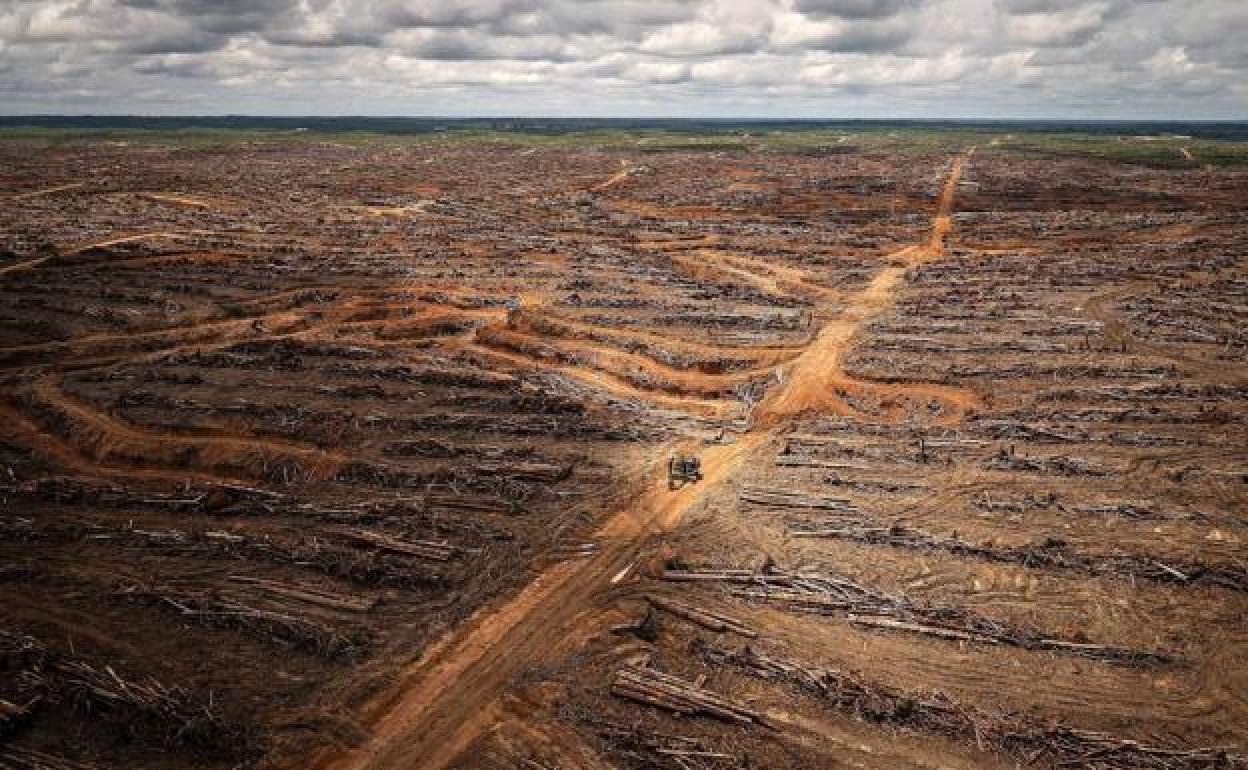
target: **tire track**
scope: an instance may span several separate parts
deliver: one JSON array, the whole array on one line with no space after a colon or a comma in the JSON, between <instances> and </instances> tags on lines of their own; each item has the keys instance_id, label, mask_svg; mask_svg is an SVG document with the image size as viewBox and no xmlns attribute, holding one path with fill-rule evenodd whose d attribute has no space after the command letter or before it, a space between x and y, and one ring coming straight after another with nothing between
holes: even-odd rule
<instances>
[{"instance_id":1,"label":"tire track","mask_svg":"<svg viewBox=\"0 0 1248 770\"><path fill-rule=\"evenodd\" d=\"M885 268L840 318L829 323L808 350L788 367L789 378L762 409L763 417L735 443L708 447L702 451L704 482L670 492L660 466L648 487L627 507L610 516L599 532L602 543L597 555L587 560L560 563L542 573L516 596L496 608L484 610L436 644L402 675L396 687L370 706L363 717L372 724L371 736L364 744L344 754L325 753L313 758L310 766L330 770L380 770L397 767L444 768L488 727L488 705L497 699L516 675L544 659L573 633L578 620L592 616L600 596L635 566L648 535L671 530L681 522L683 515L719 487L733 482L745 461L780 432L780 419L823 404L817 388L826 387L839 368L839 355L860 325L888 304L903 275L903 268ZM905 251L918 260L941 250L964 157L951 166L928 246ZM663 457L678 445L661 447Z\"/></svg>"}]
</instances>

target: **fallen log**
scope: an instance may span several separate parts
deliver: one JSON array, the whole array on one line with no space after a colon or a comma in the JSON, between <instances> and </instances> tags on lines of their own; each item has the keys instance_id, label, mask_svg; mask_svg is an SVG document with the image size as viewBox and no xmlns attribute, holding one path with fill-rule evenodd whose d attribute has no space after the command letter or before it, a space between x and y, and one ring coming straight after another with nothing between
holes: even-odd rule
<instances>
[{"instance_id":1,"label":"fallen log","mask_svg":"<svg viewBox=\"0 0 1248 770\"><path fill-rule=\"evenodd\" d=\"M42 698L35 696L22 706L0 698L0 740L4 740L26 726L30 721L35 711L42 703Z\"/></svg>"},{"instance_id":2,"label":"fallen log","mask_svg":"<svg viewBox=\"0 0 1248 770\"><path fill-rule=\"evenodd\" d=\"M336 533L356 542L367 544L388 552L440 561L448 561L458 554L460 549L446 542L426 541L412 541L404 540L382 533L362 529L345 527L332 530Z\"/></svg>"},{"instance_id":3,"label":"fallen log","mask_svg":"<svg viewBox=\"0 0 1248 770\"><path fill-rule=\"evenodd\" d=\"M735 633L748 638L755 638L758 634L736 618L693 606L673 599L650 595L646 597L648 602L655 607L682 618L712 631Z\"/></svg>"},{"instance_id":4,"label":"fallen log","mask_svg":"<svg viewBox=\"0 0 1248 770\"><path fill-rule=\"evenodd\" d=\"M865 627L907 631L951 640L966 641L988 644L997 644L1000 640L992 637L949 628L906 622L886 617L856 615L851 613L848 617L851 623Z\"/></svg>"},{"instance_id":5,"label":"fallen log","mask_svg":"<svg viewBox=\"0 0 1248 770\"><path fill-rule=\"evenodd\" d=\"M705 715L740 724L764 724L762 714L716 693L689 682L653 669L633 666L627 666L617 671L611 686L611 692L618 697L633 700L684 715Z\"/></svg>"},{"instance_id":6,"label":"fallen log","mask_svg":"<svg viewBox=\"0 0 1248 770\"><path fill-rule=\"evenodd\" d=\"M740 499L745 502L773 507L829 510L853 512L861 511L847 499L807 495L782 490L753 488L744 488L740 494Z\"/></svg>"},{"instance_id":7,"label":"fallen log","mask_svg":"<svg viewBox=\"0 0 1248 770\"><path fill-rule=\"evenodd\" d=\"M180 616L209 628L233 628L271 639L276 643L308 650L326 658L348 657L359 652L366 642L366 638L360 634L343 632L332 626L285 612L279 612L250 606L228 596L216 596L203 592L191 592L163 586L148 587L138 584L120 586L116 596L126 601L139 602L177 613Z\"/></svg>"},{"instance_id":8,"label":"fallen log","mask_svg":"<svg viewBox=\"0 0 1248 770\"><path fill-rule=\"evenodd\" d=\"M665 571L663 579L687 580L694 578L707 582L733 583L731 594L748 600L765 602L791 611L811 614L844 616L854 625L881 630L915 633L956 641L1011 646L1031 650L1051 650L1119 664L1144 665L1172 663L1175 659L1165 653L1057 639L1051 634L1032 628L1011 626L959 606L925 604L913 601L903 595L890 595L837 575L808 572L771 572L751 573L747 570L722 569L678 572L671 577Z\"/></svg>"},{"instance_id":9,"label":"fallen log","mask_svg":"<svg viewBox=\"0 0 1248 770\"><path fill-rule=\"evenodd\" d=\"M700 581L715 582L753 582L757 576L753 570L743 569L715 570L681 570L667 569L663 572L662 579L667 581L682 582L696 582Z\"/></svg>"},{"instance_id":10,"label":"fallen log","mask_svg":"<svg viewBox=\"0 0 1248 770\"><path fill-rule=\"evenodd\" d=\"M0 748L0 770L98 770L98 765L82 763L28 748L16 746L5 746Z\"/></svg>"},{"instance_id":11,"label":"fallen log","mask_svg":"<svg viewBox=\"0 0 1248 770\"><path fill-rule=\"evenodd\" d=\"M1248 757L1222 747L1175 747L1151 745L1129 738L1057 725L1039 725L1020 715L991 715L957 702L940 693L906 693L832 669L820 668L771 656L747 646L739 651L704 644L697 647L705 662L732 666L743 672L766 680L786 683L855 716L881 724L894 725L952 737L1005 754L1025 764L1089 768L1093 770L1203 770L1248 768Z\"/></svg>"},{"instance_id":12,"label":"fallen log","mask_svg":"<svg viewBox=\"0 0 1248 770\"><path fill-rule=\"evenodd\" d=\"M353 612L368 612L376 606L378 599L367 597L344 596L324 591L314 587L293 585L243 575L230 575L229 580L236 582L251 585L267 593L304 602L331 609Z\"/></svg>"},{"instance_id":13,"label":"fallen log","mask_svg":"<svg viewBox=\"0 0 1248 770\"><path fill-rule=\"evenodd\" d=\"M1237 564L1218 565L1200 562L1164 563L1145 555L1131 554L1096 555L1075 551L1062 539L1052 538L1037 543L1014 546L999 546L969 542L956 537L942 537L897 525L879 526L871 522L845 519L819 528L792 529L789 533L792 537L841 539L872 545L883 545L918 550L940 550L960 556L998 563L1012 563L1030 567L1045 567L1094 575L1124 576L1185 585L1203 583L1240 591L1248 591L1248 567Z\"/></svg>"}]
</instances>

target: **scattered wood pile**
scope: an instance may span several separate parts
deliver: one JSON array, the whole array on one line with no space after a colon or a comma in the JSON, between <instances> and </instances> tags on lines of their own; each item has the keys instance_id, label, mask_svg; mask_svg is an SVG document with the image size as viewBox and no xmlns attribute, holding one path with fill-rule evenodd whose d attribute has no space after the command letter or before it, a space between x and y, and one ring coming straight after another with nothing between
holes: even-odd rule
<instances>
[{"instance_id":1,"label":"scattered wood pile","mask_svg":"<svg viewBox=\"0 0 1248 770\"><path fill-rule=\"evenodd\" d=\"M384 533L355 528L342 528L334 531L350 540L374 547L382 551L438 561L449 561L459 554L462 549L445 541L416 541L400 539Z\"/></svg>"},{"instance_id":2,"label":"scattered wood pile","mask_svg":"<svg viewBox=\"0 0 1248 770\"><path fill-rule=\"evenodd\" d=\"M332 610L355 613L365 613L374 608L379 600L373 597L362 597L336 594L314 586L296 585L244 575L230 575L228 580L253 587L258 591L266 595L308 604Z\"/></svg>"},{"instance_id":3,"label":"scattered wood pile","mask_svg":"<svg viewBox=\"0 0 1248 770\"><path fill-rule=\"evenodd\" d=\"M617 671L611 685L611 693L616 696L653 706L682 715L704 715L739 724L764 724L764 717L761 713L704 688L700 684L686 681L651 668L636 666L626 666Z\"/></svg>"},{"instance_id":4,"label":"scattered wood pile","mask_svg":"<svg viewBox=\"0 0 1248 770\"><path fill-rule=\"evenodd\" d=\"M343 547L330 538L299 534L255 533L238 529L146 529L132 524L112 525L69 519L49 523L16 517L0 522L0 540L59 542L87 541L111 543L127 547L164 550L172 554L227 560L243 559L297 567L366 586L387 585L412 589L447 588L453 583L449 576L425 563L429 561L446 562L471 549L440 541L406 540L385 533L359 528L329 528L327 534L339 536L359 547Z\"/></svg>"},{"instance_id":5,"label":"scattered wood pile","mask_svg":"<svg viewBox=\"0 0 1248 770\"><path fill-rule=\"evenodd\" d=\"M760 572L743 569L709 569L705 570L665 570L663 579L669 581L722 582L732 584L731 594L753 601L762 601L791 611L812 614L845 616L851 623L865 628L912 633L950 640L983 644L1012 646L1032 650L1049 650L1108 662L1132 665L1152 665L1175 662L1172 657L1163 653L1096 644L1081 638L1073 639L1035 629L1010 626L961 607L935 605L916 602L904 596L886 594L841 576L812 572L786 572L770 569ZM704 623L698 623L712 630L737 630Z\"/></svg>"},{"instance_id":6,"label":"scattered wood pile","mask_svg":"<svg viewBox=\"0 0 1248 770\"><path fill-rule=\"evenodd\" d=\"M737 618L714 611L698 607L671 598L649 595L646 600L654 607L691 622L708 630L719 632L731 632L749 638L757 637L757 633Z\"/></svg>"},{"instance_id":7,"label":"scattered wood pile","mask_svg":"<svg viewBox=\"0 0 1248 770\"><path fill-rule=\"evenodd\" d=\"M1130 554L1094 555L1074 551L1060 538L1051 538L1039 543L1020 546L1000 546L971 543L955 536L943 537L909 529L899 524L884 527L862 520L841 520L830 524L799 524L789 531L792 537L835 538L873 545L884 545L919 550L936 550L997 563L1013 563L1031 567L1046 567L1088 574L1148 579L1166 583L1215 585L1239 591L1248 591L1248 567L1237 565L1216 565L1194 562L1165 563L1147 556Z\"/></svg>"},{"instance_id":8,"label":"scattered wood pile","mask_svg":"<svg viewBox=\"0 0 1248 770\"><path fill-rule=\"evenodd\" d=\"M1067 476L1104 477L1115 473L1114 470L1100 466L1081 458L1059 455L1036 457L1028 457L1016 454L1009 450L1002 450L985 464L986 468L993 470L1018 471Z\"/></svg>"},{"instance_id":9,"label":"scattered wood pile","mask_svg":"<svg viewBox=\"0 0 1248 770\"><path fill-rule=\"evenodd\" d=\"M846 499L810 495L785 490L750 487L741 490L740 499L745 502L757 505L779 508L811 509L852 512L861 512L859 508Z\"/></svg>"},{"instance_id":10,"label":"scattered wood pile","mask_svg":"<svg viewBox=\"0 0 1248 770\"><path fill-rule=\"evenodd\" d=\"M218 592L157 585L151 587L131 582L118 587L117 598L171 611L192 622L211 628L234 628L268 639L283 646L304 650L326 658L340 658L360 654L367 641L360 633L344 632L322 621L297 614L297 609L269 609L253 606L244 598ZM363 611L359 607L372 605L355 600L269 582L260 582L260 591L313 604L356 612Z\"/></svg>"},{"instance_id":11,"label":"scattered wood pile","mask_svg":"<svg viewBox=\"0 0 1248 770\"><path fill-rule=\"evenodd\" d=\"M646 730L638 726L625 726L580 713L575 720L587 725L609 746L610 753L632 763L639 767L659 769L694 770L709 764L713 767L740 767L741 763L735 755L728 753L719 746L711 747L706 741L684 736L661 734ZM744 766L749 767L748 759Z\"/></svg>"},{"instance_id":12,"label":"scattered wood pile","mask_svg":"<svg viewBox=\"0 0 1248 770\"><path fill-rule=\"evenodd\" d=\"M1185 748L1150 745L1124 737L1054 725L1038 725L1018 715L992 715L956 702L939 693L911 695L835 670L815 667L774 657L747 646L737 650L702 644L697 647L707 662L730 666L756 677L786 683L867 721L951 736L1013 757L1028 764L1090 768L1094 770L1201 770L1248 768L1248 758L1226 748Z\"/></svg>"},{"instance_id":13,"label":"scattered wood pile","mask_svg":"<svg viewBox=\"0 0 1248 770\"><path fill-rule=\"evenodd\" d=\"M19 704L0 698L0 741L18 732L30 722L35 711L41 703L41 699L36 695L24 703Z\"/></svg>"},{"instance_id":14,"label":"scattered wood pile","mask_svg":"<svg viewBox=\"0 0 1248 770\"><path fill-rule=\"evenodd\" d=\"M179 687L166 685L153 678L129 679L110 666L97 664L81 658L54 654L33 638L0 629L0 668L28 701L51 705L64 705L83 713L133 739L155 740L167 746L186 746L216 757L243 756L253 752L252 740L243 729L226 721L214 711L211 699L203 699ZM38 752L0 754L0 761L27 762L29 767L42 767ZM26 707L18 707L18 719L29 719L33 713ZM75 767L74 763L57 764L57 760L49 758L46 767Z\"/></svg>"},{"instance_id":15,"label":"scattered wood pile","mask_svg":"<svg viewBox=\"0 0 1248 770\"><path fill-rule=\"evenodd\" d=\"M9 746L0 746L0 770L97 770L98 766L78 762L32 749L11 745Z\"/></svg>"},{"instance_id":16,"label":"scattered wood pile","mask_svg":"<svg viewBox=\"0 0 1248 770\"><path fill-rule=\"evenodd\" d=\"M927 491L929 487L923 484L877 479L868 479L848 478L835 474L831 474L822 478L822 482L831 486L852 489L857 492L864 493L878 493L902 495L919 493Z\"/></svg>"}]
</instances>

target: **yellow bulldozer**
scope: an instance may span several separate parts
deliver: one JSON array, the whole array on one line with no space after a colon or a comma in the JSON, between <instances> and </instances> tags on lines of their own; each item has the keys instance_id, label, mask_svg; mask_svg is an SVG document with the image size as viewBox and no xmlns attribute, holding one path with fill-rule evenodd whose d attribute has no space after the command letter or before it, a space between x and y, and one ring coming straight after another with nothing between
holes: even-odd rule
<instances>
[{"instance_id":1,"label":"yellow bulldozer","mask_svg":"<svg viewBox=\"0 0 1248 770\"><path fill-rule=\"evenodd\" d=\"M700 460L695 456L679 455L669 459L669 488L673 490L678 489L690 483L695 483L703 479L703 475Z\"/></svg>"}]
</instances>

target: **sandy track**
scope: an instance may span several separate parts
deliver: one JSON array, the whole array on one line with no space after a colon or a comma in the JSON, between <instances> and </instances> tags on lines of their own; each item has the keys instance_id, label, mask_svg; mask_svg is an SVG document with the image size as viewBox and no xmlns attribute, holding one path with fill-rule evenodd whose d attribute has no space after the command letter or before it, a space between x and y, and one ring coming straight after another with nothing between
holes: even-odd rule
<instances>
[{"instance_id":1,"label":"sandy track","mask_svg":"<svg viewBox=\"0 0 1248 770\"><path fill-rule=\"evenodd\" d=\"M369 708L363 719L372 722L372 736L364 744L342 755L324 754L313 759L311 766L333 770L377 770L400 767L444 768L488 727L488 706L502 694L515 676L541 661L573 634L577 620L593 614L599 595L636 565L646 536L675 528L686 512L722 484L730 483L741 464L758 448L779 434L779 418L825 405L823 393L838 370L840 356L860 324L889 305L905 269L892 267L884 269L859 296L851 301L842 316L826 325L809 349L789 366L787 380L761 408L762 419L735 443L704 448L701 454L705 476L703 483L673 492L667 489L661 463L649 485L632 504L608 517L600 532L601 550L589 560L563 562L545 571L516 596L495 609L484 609L450 636L438 642L403 674L396 687ZM915 264L940 251L949 228L953 200L964 159L957 158L949 174L926 247L904 251Z\"/></svg>"},{"instance_id":2,"label":"sandy track","mask_svg":"<svg viewBox=\"0 0 1248 770\"><path fill-rule=\"evenodd\" d=\"M216 234L211 231L193 230L189 231L150 231L125 235L78 245L66 251L65 255L74 255L95 248L105 248L131 242L152 238L175 239L189 235L211 235Z\"/></svg>"},{"instance_id":3,"label":"sandy track","mask_svg":"<svg viewBox=\"0 0 1248 770\"><path fill-rule=\"evenodd\" d=\"M606 180L590 188L591 191L597 192L606 190L621 183L625 180L633 173L634 169L628 165L627 161L621 160L622 169L618 172Z\"/></svg>"},{"instance_id":4,"label":"sandy track","mask_svg":"<svg viewBox=\"0 0 1248 770\"><path fill-rule=\"evenodd\" d=\"M712 397L730 390L735 386L768 373L770 367L766 366L744 369L722 374L710 374L694 370L679 369L640 354L611 348L596 342L585 342L577 339L542 336L500 327L483 327L478 332L478 342L492 347L501 346L513 352L523 351L522 346L527 343L586 361L584 365L613 374L618 379L627 380L629 373L635 374L641 383L653 383L653 389L680 395ZM508 347L503 344L512 341L517 347Z\"/></svg>"},{"instance_id":5,"label":"sandy track","mask_svg":"<svg viewBox=\"0 0 1248 770\"><path fill-rule=\"evenodd\" d=\"M35 396L44 403L51 405L78 425L95 432L99 445L106 448L116 446L146 447L157 458L189 449L202 450L208 458L244 458L260 452L299 460L314 478L328 478L345 460L345 454L305 444L267 437L214 435L186 435L139 428L105 414L67 394L48 376L37 381L32 389Z\"/></svg>"},{"instance_id":6,"label":"sandy track","mask_svg":"<svg viewBox=\"0 0 1248 770\"><path fill-rule=\"evenodd\" d=\"M24 260L0 268L0 276L9 273L34 268L46 262L54 256L49 256Z\"/></svg>"},{"instance_id":7,"label":"sandy track","mask_svg":"<svg viewBox=\"0 0 1248 770\"><path fill-rule=\"evenodd\" d=\"M890 259L903 261L903 265L894 265L879 271L862 292L847 299L839 317L825 324L811 344L788 368L785 386L773 391L761 405L755 416L762 424L774 424L781 419L805 412L852 415L853 411L836 393L837 387L853 389L865 388L894 393L935 398L964 411L975 406L979 398L963 389L940 385L912 384L891 386L854 380L844 373L841 362L843 354L862 325L888 309L907 270L943 253L944 240L950 229L953 201L964 164L974 150L955 159L942 191L928 242L925 246L908 246L888 255Z\"/></svg>"},{"instance_id":8,"label":"sandy track","mask_svg":"<svg viewBox=\"0 0 1248 770\"><path fill-rule=\"evenodd\" d=\"M598 534L601 548L591 560L562 562L542 574L500 609L480 611L452 638L441 642L407 670L399 687L400 693L375 707L385 713L376 724L372 740L342 757L322 758L314 766L338 768L445 767L487 726L485 707L496 699L515 676L553 650L582 616L592 611L601 593L640 561L645 534L668 530L680 521L683 513L707 495L718 484L729 480L747 456L768 437L759 431L734 444L714 446L702 454L705 482L672 493L662 478L656 479L631 505L612 516Z\"/></svg>"},{"instance_id":9,"label":"sandy track","mask_svg":"<svg viewBox=\"0 0 1248 770\"><path fill-rule=\"evenodd\" d=\"M21 270L32 269L59 257L76 255L93 248L103 248L124 243L150 238L170 238L175 239L186 235L199 234L214 234L208 231L194 231L178 232L157 231L137 233L73 246L60 254L55 254L23 261L0 268L0 275Z\"/></svg>"},{"instance_id":10,"label":"sandy track","mask_svg":"<svg viewBox=\"0 0 1248 770\"><path fill-rule=\"evenodd\" d=\"M483 356L504 362L507 366L525 370L534 370L558 373L598 389L609 395L650 405L657 408L670 409L703 417L729 417L740 408L736 403L714 399L678 395L643 389L606 371L539 360L513 351L499 349L472 342L463 347Z\"/></svg>"},{"instance_id":11,"label":"sandy track","mask_svg":"<svg viewBox=\"0 0 1248 770\"><path fill-rule=\"evenodd\" d=\"M105 463L85 456L77 450L50 434L18 411L0 402L0 420L4 424L9 437L18 440L38 453L70 471L92 477L114 478L124 481L142 480L184 483L190 481L220 484L235 484L247 481L241 478L181 469L149 469Z\"/></svg>"},{"instance_id":12,"label":"sandy track","mask_svg":"<svg viewBox=\"0 0 1248 770\"><path fill-rule=\"evenodd\" d=\"M140 198L153 202L173 205L188 208L201 209L224 208L237 208L239 204L227 199L214 199L169 192L146 192L138 194Z\"/></svg>"},{"instance_id":13,"label":"sandy track","mask_svg":"<svg viewBox=\"0 0 1248 770\"><path fill-rule=\"evenodd\" d=\"M27 200L57 193L69 191L81 188L86 184L80 182L62 185L24 193L15 194L8 196L6 200L11 202L16 201Z\"/></svg>"}]
</instances>

